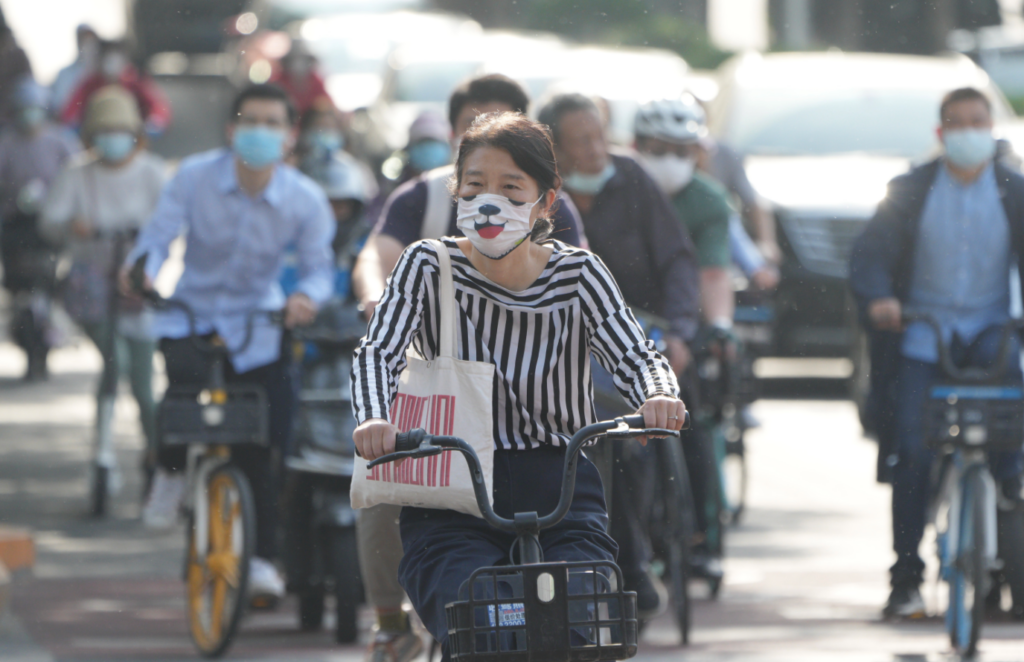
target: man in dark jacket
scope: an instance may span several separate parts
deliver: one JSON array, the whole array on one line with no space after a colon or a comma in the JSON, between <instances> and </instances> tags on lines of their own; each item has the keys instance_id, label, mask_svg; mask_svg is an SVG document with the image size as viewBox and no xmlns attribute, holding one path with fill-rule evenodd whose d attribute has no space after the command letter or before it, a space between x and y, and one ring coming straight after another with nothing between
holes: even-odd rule
<instances>
[{"instance_id":1,"label":"man in dark jacket","mask_svg":"<svg viewBox=\"0 0 1024 662\"><path fill-rule=\"evenodd\" d=\"M897 561L891 569L892 592L883 614L889 617L923 617L924 607L919 590L925 566L918 552L925 524L932 453L924 446L922 412L928 386L940 377L935 332L921 321L903 327L902 316L908 310L933 316L939 323L944 341L958 362L988 368L999 355L1002 325L1009 320L1011 263L1024 257L1024 178L996 162L990 102L978 89L962 88L949 93L941 104L939 133L945 148L944 156L891 181L888 195L852 251L850 282L866 320L897 358L889 375L894 401L894 426L898 459L893 472L893 535ZM990 455L993 473L1007 497L1020 500L1022 457L1020 453ZM1020 382L1019 346L1015 337L1006 374L1008 378Z\"/></svg>"},{"instance_id":2,"label":"man in dark jacket","mask_svg":"<svg viewBox=\"0 0 1024 662\"><path fill-rule=\"evenodd\" d=\"M538 114L539 121L550 127L563 186L579 211L591 250L606 263L628 304L635 309L664 318L669 327L665 337L665 352L676 373L681 375L692 361L687 342L694 339L699 321L699 267L692 242L666 196L638 162L627 156L610 153L597 107L590 99L577 93L555 96ZM619 561L627 590L637 590L638 615L648 620L667 607L667 592L650 567L653 552L647 527L654 498L651 476L657 471L652 446L644 449L616 444L611 449L615 470L612 475L610 533L619 545ZM698 452L696 461L691 455L697 446L686 443L687 463L694 472L712 470L713 455ZM700 554L701 566L696 572L721 578L721 565L707 554ZM593 370L595 383L609 380L606 372ZM683 379L684 401L693 401ZM612 413L598 411L599 417Z\"/></svg>"}]
</instances>

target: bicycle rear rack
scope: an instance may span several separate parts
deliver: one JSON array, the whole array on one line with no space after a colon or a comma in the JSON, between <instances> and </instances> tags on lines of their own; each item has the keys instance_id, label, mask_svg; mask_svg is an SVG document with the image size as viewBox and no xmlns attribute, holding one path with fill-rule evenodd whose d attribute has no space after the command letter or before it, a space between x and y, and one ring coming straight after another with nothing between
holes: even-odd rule
<instances>
[{"instance_id":1,"label":"bicycle rear rack","mask_svg":"<svg viewBox=\"0 0 1024 662\"><path fill-rule=\"evenodd\" d=\"M546 563L477 569L459 589L460 600L445 606L452 659L467 662L518 660L534 662L591 662L627 659L636 655L638 633L635 592L623 592L621 571L612 561Z\"/></svg>"}]
</instances>

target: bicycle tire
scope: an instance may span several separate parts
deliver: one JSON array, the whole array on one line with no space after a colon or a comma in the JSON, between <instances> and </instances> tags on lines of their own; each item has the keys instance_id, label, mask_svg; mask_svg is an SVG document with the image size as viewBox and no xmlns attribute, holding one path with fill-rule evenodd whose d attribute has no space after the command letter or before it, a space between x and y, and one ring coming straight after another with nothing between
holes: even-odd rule
<instances>
[{"instance_id":1,"label":"bicycle tire","mask_svg":"<svg viewBox=\"0 0 1024 662\"><path fill-rule=\"evenodd\" d=\"M1002 561L1001 579L1009 588L1012 598L1012 614L1018 619L1024 618L1024 505L1016 502L1011 509L1001 510L998 514L998 540L999 556Z\"/></svg>"},{"instance_id":2,"label":"bicycle tire","mask_svg":"<svg viewBox=\"0 0 1024 662\"><path fill-rule=\"evenodd\" d=\"M662 490L665 500L664 514L669 525L666 529L666 562L669 579L669 587L674 619L680 634L682 644L687 646L692 622L691 601L688 590L689 580L689 550L693 535L695 515L688 470L680 441L674 438L659 439L659 443Z\"/></svg>"},{"instance_id":3,"label":"bicycle tire","mask_svg":"<svg viewBox=\"0 0 1024 662\"><path fill-rule=\"evenodd\" d=\"M950 608L955 609L953 643L956 650L966 657L972 657L976 652L984 620L987 591L986 584L988 573L984 547L986 514L985 509L985 484L980 470L969 471L964 481L958 551L956 559L957 570L954 574L954 581L958 583L954 603L952 594Z\"/></svg>"},{"instance_id":4,"label":"bicycle tire","mask_svg":"<svg viewBox=\"0 0 1024 662\"><path fill-rule=\"evenodd\" d=\"M707 493L704 504L707 524L707 541L708 551L719 558L724 557L724 549L725 527L729 514L723 470L725 455L725 442L722 429L713 427L710 432L708 443L712 445L711 452L715 463L713 471L709 471L707 487Z\"/></svg>"},{"instance_id":5,"label":"bicycle tire","mask_svg":"<svg viewBox=\"0 0 1024 662\"><path fill-rule=\"evenodd\" d=\"M247 478L237 466L226 464L216 469L208 476L205 493L209 510L207 550L196 550L194 523L189 531L186 603L190 636L201 655L208 658L218 658L227 651L237 631L248 600L249 565L255 548L255 509L252 492Z\"/></svg>"},{"instance_id":6,"label":"bicycle tire","mask_svg":"<svg viewBox=\"0 0 1024 662\"><path fill-rule=\"evenodd\" d=\"M335 638L338 643L354 643L358 637L358 613L361 600L361 578L355 529L351 527L334 529L331 533L329 550L331 561L335 602Z\"/></svg>"},{"instance_id":7,"label":"bicycle tire","mask_svg":"<svg viewBox=\"0 0 1024 662\"><path fill-rule=\"evenodd\" d=\"M722 472L724 477L725 503L730 525L737 525L740 521L745 510L747 493L748 479L747 464L745 458L745 445L741 430L740 437L734 441L726 441L725 454L722 466Z\"/></svg>"}]
</instances>

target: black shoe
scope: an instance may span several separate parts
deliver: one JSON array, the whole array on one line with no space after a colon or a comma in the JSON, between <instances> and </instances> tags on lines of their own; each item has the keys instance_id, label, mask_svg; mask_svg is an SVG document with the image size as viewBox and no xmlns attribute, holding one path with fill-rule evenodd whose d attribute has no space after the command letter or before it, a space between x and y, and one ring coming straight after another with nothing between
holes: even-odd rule
<instances>
[{"instance_id":1,"label":"black shoe","mask_svg":"<svg viewBox=\"0 0 1024 662\"><path fill-rule=\"evenodd\" d=\"M926 616L924 603L917 584L904 584L895 585L890 594L889 600L883 610L883 617L887 619L920 619Z\"/></svg>"},{"instance_id":2,"label":"black shoe","mask_svg":"<svg viewBox=\"0 0 1024 662\"><path fill-rule=\"evenodd\" d=\"M648 571L635 576L625 578L625 589L637 592L637 605L638 617L642 620L649 620L655 618L667 609L669 598L668 591L661 580Z\"/></svg>"}]
</instances>

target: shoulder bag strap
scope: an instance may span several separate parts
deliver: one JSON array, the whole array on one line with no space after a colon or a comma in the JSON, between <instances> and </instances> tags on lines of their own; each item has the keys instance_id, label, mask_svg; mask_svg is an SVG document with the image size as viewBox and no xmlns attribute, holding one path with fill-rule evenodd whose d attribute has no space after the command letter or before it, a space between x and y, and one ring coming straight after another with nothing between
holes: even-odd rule
<instances>
[{"instance_id":1,"label":"shoulder bag strap","mask_svg":"<svg viewBox=\"0 0 1024 662\"><path fill-rule=\"evenodd\" d=\"M439 281L440 285L438 294L440 326L440 344L438 356L455 358L455 307L454 288L451 261L447 246L442 241L434 239L427 240L437 252L439 264Z\"/></svg>"},{"instance_id":2,"label":"shoulder bag strap","mask_svg":"<svg viewBox=\"0 0 1024 662\"><path fill-rule=\"evenodd\" d=\"M420 235L422 239L436 239L447 234L450 222L452 199L448 186L449 179L454 172L452 166L443 166L433 170L426 174L425 179L427 194L425 212Z\"/></svg>"}]
</instances>

